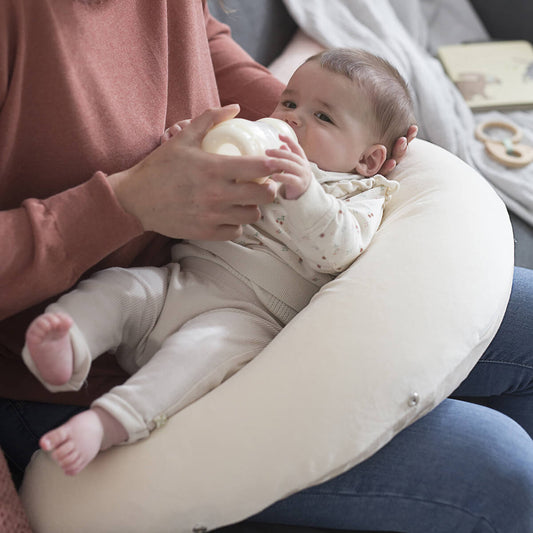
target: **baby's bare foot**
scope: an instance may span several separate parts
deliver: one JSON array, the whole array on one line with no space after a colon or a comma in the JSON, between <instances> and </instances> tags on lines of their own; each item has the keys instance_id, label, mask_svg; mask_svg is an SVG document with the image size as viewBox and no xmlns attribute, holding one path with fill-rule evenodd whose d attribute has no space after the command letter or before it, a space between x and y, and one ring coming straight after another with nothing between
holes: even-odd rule
<instances>
[{"instance_id":1,"label":"baby's bare foot","mask_svg":"<svg viewBox=\"0 0 533 533\"><path fill-rule=\"evenodd\" d=\"M73 323L71 318L61 313L46 313L36 318L30 325L26 333L26 345L40 375L45 382L51 385L63 385L71 378L73 369L73 357L72 348L68 332Z\"/></svg>"},{"instance_id":2,"label":"baby's bare foot","mask_svg":"<svg viewBox=\"0 0 533 533\"><path fill-rule=\"evenodd\" d=\"M127 434L123 426L112 416L102 409L95 407L76 415L63 425L45 434L40 441L40 445L43 450L47 451L67 475L75 475L88 465L100 451L116 444L123 442L127 439Z\"/></svg>"}]
</instances>

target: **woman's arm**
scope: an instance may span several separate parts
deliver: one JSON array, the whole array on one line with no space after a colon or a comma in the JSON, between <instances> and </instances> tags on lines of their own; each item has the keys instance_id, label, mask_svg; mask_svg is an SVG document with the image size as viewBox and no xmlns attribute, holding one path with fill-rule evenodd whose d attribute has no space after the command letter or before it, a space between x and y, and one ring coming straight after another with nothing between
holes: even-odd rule
<instances>
[{"instance_id":1,"label":"woman's arm","mask_svg":"<svg viewBox=\"0 0 533 533\"><path fill-rule=\"evenodd\" d=\"M72 164L65 154L68 149L64 140L75 138L72 116L74 102L61 92L61 80L54 78L55 87L50 92L64 101L64 108L59 108L49 99L38 69L33 68L32 58L39 52L43 71L47 73L47 52L54 51L53 32L43 29L37 35L27 14L35 10L22 3L2 2L0 6L0 247L3 256L0 265L0 320L69 288L83 272L142 232L140 223L121 208L108 184L104 174L86 163L85 146L73 141L76 150L72 158L81 162ZM38 6L35 24L39 25L47 6L43 3ZM43 93L47 95L48 108L40 104L39 99ZM46 34L49 50L43 46L42 33ZM95 133L91 130L87 135L89 146ZM60 139L54 144L55 132ZM48 120L54 113L57 120Z\"/></svg>"},{"instance_id":2,"label":"woman's arm","mask_svg":"<svg viewBox=\"0 0 533 533\"><path fill-rule=\"evenodd\" d=\"M107 177L100 172L86 183L44 200L31 199L24 201L21 208L0 212L0 244L7 252L0 268L0 285L2 292L0 315L5 317L67 289L87 270L108 254L145 231L153 231L174 238L225 240L237 237L242 230L240 225L256 221L260 215L258 204L272 202L275 193L273 185L235 180L251 176L264 176L268 171L265 157L229 158L203 152L200 147L201 140L209 128L219 121L233 117L239 110L237 106L209 110L192 121L189 127L155 150L134 167Z\"/></svg>"},{"instance_id":3,"label":"woman's arm","mask_svg":"<svg viewBox=\"0 0 533 533\"><path fill-rule=\"evenodd\" d=\"M237 103L241 106L241 116L250 120L256 120L270 115L277 103L285 85L272 75L266 68L255 61L231 38L230 30L228 26L219 22L209 14L206 6L205 10L206 24L211 54L221 101L222 105Z\"/></svg>"},{"instance_id":4,"label":"woman's arm","mask_svg":"<svg viewBox=\"0 0 533 533\"><path fill-rule=\"evenodd\" d=\"M83 184L43 200L35 199L25 200L20 207L0 212L0 244L3 250L0 266L0 318L4 318L69 288L84 272L110 253L143 232L138 220L125 212L114 197L104 174L97 173L90 180Z\"/></svg>"}]
</instances>

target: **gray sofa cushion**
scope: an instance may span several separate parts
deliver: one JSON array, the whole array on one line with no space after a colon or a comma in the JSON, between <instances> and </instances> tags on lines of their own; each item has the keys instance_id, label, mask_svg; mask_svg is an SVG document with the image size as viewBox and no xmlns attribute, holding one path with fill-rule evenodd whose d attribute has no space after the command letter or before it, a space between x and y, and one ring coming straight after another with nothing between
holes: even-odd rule
<instances>
[{"instance_id":1,"label":"gray sofa cushion","mask_svg":"<svg viewBox=\"0 0 533 533\"><path fill-rule=\"evenodd\" d=\"M233 37L255 60L264 65L270 64L282 51L296 30L296 25L290 16L281 0L253 0L244 2L237 0L208 0L209 9L214 16L231 27Z\"/></svg>"},{"instance_id":2,"label":"gray sofa cushion","mask_svg":"<svg viewBox=\"0 0 533 533\"><path fill-rule=\"evenodd\" d=\"M487 30L493 39L511 40L524 39L533 42L533 2L529 0L470 0L470 2L476 10Z\"/></svg>"}]
</instances>

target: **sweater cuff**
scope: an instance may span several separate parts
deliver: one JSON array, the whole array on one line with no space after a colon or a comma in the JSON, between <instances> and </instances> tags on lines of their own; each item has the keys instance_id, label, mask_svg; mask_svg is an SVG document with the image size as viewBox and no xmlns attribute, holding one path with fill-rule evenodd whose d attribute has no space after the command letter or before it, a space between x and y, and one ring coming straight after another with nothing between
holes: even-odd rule
<instances>
[{"instance_id":1,"label":"sweater cuff","mask_svg":"<svg viewBox=\"0 0 533 533\"><path fill-rule=\"evenodd\" d=\"M99 260L144 232L143 227L138 219L124 210L117 200L105 174L99 171L94 174L92 178L80 185L63 192L44 201L52 212L56 213L56 227L66 245L64 249L74 256L76 262L82 270L93 265Z\"/></svg>"},{"instance_id":2,"label":"sweater cuff","mask_svg":"<svg viewBox=\"0 0 533 533\"><path fill-rule=\"evenodd\" d=\"M300 231L307 232L323 219L322 218L330 212L331 204L334 200L331 196L327 194L317 180L313 178L308 188L297 200L289 200L279 197L278 200L286 211L289 225L295 228L300 228Z\"/></svg>"}]
</instances>

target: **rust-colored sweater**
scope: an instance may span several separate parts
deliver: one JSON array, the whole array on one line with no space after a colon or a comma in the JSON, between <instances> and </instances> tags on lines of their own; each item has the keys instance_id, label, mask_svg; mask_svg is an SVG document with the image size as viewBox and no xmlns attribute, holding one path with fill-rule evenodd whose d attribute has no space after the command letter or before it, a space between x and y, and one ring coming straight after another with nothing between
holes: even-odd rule
<instances>
[{"instance_id":1,"label":"rust-colored sweater","mask_svg":"<svg viewBox=\"0 0 533 533\"><path fill-rule=\"evenodd\" d=\"M238 102L245 118L256 119L271 113L283 86L258 65L231 40L228 28L211 17L203 0L104 0L92 3L79 0L0 1L0 323L0 397L77 404L85 404L125 377L110 357L96 361L87 388L77 393L49 394L21 364L20 353L26 326L48 300L73 286L86 272L110 266L161 264L167 260L168 239L142 231L139 221L122 210L106 181L106 175L132 166L157 146L164 129L176 121L196 116L210 106Z\"/></svg>"}]
</instances>

